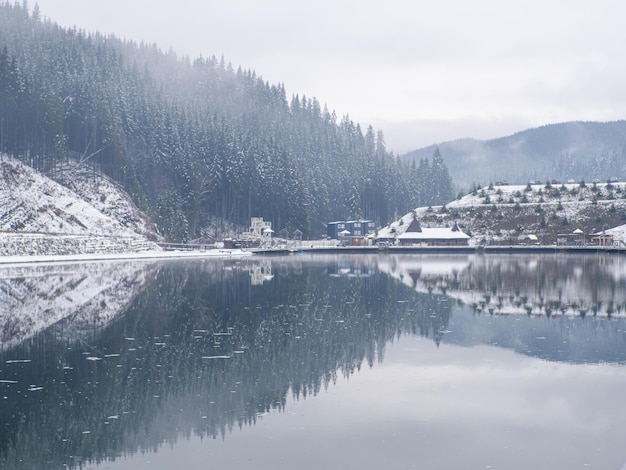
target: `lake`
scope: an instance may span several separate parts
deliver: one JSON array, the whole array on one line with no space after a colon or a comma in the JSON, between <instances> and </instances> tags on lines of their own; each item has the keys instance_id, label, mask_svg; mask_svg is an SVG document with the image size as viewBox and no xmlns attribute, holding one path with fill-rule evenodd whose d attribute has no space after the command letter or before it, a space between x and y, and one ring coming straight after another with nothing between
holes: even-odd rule
<instances>
[{"instance_id":1,"label":"lake","mask_svg":"<svg viewBox=\"0 0 626 470\"><path fill-rule=\"evenodd\" d=\"M626 384L626 259L616 255L409 255L297 255L185 261L154 261L8 266L0 268L0 469L319 469L568 469L579 468L626 469L626 408L623 401Z\"/></svg>"}]
</instances>

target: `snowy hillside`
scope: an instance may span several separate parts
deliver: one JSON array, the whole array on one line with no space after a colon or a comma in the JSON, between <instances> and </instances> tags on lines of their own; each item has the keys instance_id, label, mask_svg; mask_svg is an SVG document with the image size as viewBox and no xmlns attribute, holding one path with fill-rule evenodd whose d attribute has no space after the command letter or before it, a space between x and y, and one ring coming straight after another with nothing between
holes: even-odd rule
<instances>
[{"instance_id":1,"label":"snowy hillside","mask_svg":"<svg viewBox=\"0 0 626 470\"><path fill-rule=\"evenodd\" d=\"M92 252L120 252L132 250L158 249L156 232L147 219L134 205L127 195L106 179L90 179L79 172L65 174L71 188L63 186L15 160L5 157L0 164L0 255L31 254L68 254Z\"/></svg>"},{"instance_id":2,"label":"snowy hillside","mask_svg":"<svg viewBox=\"0 0 626 470\"><path fill-rule=\"evenodd\" d=\"M114 219L124 227L153 241L157 241L160 237L156 234L156 226L136 207L131 198L121 187L110 180L101 176L93 178L89 170L75 163L70 163L63 164L63 170L58 179L61 184L76 193L84 200L103 214Z\"/></svg>"},{"instance_id":3,"label":"snowy hillside","mask_svg":"<svg viewBox=\"0 0 626 470\"><path fill-rule=\"evenodd\" d=\"M626 223L626 182L606 183L560 183L490 186L475 190L471 193L444 206L422 207L400 218L379 231L377 236L384 238L397 236L405 232L415 215L424 227L451 227L456 221L463 231L473 236L469 244L520 244L530 234L537 235L539 244L554 245L558 234L571 233L578 228L587 234L603 231L619 234L626 231L616 228Z\"/></svg>"}]
</instances>

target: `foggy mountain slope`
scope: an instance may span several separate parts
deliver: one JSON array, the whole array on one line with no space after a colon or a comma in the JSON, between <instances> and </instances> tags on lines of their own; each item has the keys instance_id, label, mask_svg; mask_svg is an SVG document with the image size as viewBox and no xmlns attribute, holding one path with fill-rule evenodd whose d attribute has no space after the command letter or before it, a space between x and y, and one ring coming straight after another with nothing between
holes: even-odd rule
<instances>
[{"instance_id":1,"label":"foggy mountain slope","mask_svg":"<svg viewBox=\"0 0 626 470\"><path fill-rule=\"evenodd\" d=\"M382 132L352 121L348 115L340 117L314 97L297 94L288 98L283 84L270 84L254 71L241 68L215 56L192 59L101 33L62 27L29 11L27 6L0 2L0 150L45 173L68 161L87 161L95 174L107 176L120 185L156 224L161 234L179 242L205 237L207 226L249 226L251 217L264 217L275 230L300 231L305 237L325 234L328 221L366 218L382 226L397 214L417 205L443 203L454 195L446 168L439 164L419 169L410 167L387 149Z\"/></svg>"},{"instance_id":2,"label":"foggy mountain slope","mask_svg":"<svg viewBox=\"0 0 626 470\"><path fill-rule=\"evenodd\" d=\"M564 181L571 179L578 181L598 179L604 181L611 177L626 178L626 120L613 122L571 122L548 125L519 132L510 136L484 141L469 139L463 139L442 143L438 146L453 179L456 183L466 188L475 183L485 184L506 180L512 183L525 183L531 180L545 181L552 178ZM416 161L433 155L436 145L405 154L401 158L407 161Z\"/></svg>"}]
</instances>

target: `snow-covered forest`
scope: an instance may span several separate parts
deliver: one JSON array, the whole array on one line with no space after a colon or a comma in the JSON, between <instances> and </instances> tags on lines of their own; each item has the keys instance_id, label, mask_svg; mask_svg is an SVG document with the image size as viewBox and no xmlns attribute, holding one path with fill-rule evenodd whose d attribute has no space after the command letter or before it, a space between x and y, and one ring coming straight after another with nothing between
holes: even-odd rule
<instances>
[{"instance_id":1,"label":"snow-covered forest","mask_svg":"<svg viewBox=\"0 0 626 470\"><path fill-rule=\"evenodd\" d=\"M0 6L0 153L8 154L55 178L62 161L75 160L89 164L95 173L105 174L121 185L153 219L163 235L182 241L200 237L206 225L227 222L247 226L252 215L271 220L275 229L300 230L308 237L325 233L324 224L331 220L362 217L376 221L377 227L416 207L445 203L453 198L452 183L439 152L414 164L404 163L386 148L383 133L368 126L365 130L347 116L339 118L315 98L298 95L287 97L283 84L270 84L254 71L243 69L216 57L191 59L163 52L151 44L138 44L98 33L87 33L79 29L65 29L41 17L36 6L31 12L24 3L3 2Z\"/></svg>"}]
</instances>

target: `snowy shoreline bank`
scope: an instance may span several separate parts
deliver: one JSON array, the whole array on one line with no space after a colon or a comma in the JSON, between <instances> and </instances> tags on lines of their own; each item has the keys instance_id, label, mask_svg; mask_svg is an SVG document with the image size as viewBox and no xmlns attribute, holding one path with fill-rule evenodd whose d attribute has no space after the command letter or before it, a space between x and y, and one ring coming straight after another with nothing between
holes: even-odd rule
<instances>
[{"instance_id":1,"label":"snowy shoreline bank","mask_svg":"<svg viewBox=\"0 0 626 470\"><path fill-rule=\"evenodd\" d=\"M249 256L253 253L237 249L214 249L216 250L196 251L151 251L119 253L67 254L69 255L46 255L4 256L0 256L0 267L3 266L19 264L41 264L87 262L100 261L133 260L186 259L213 258L225 258Z\"/></svg>"}]
</instances>

